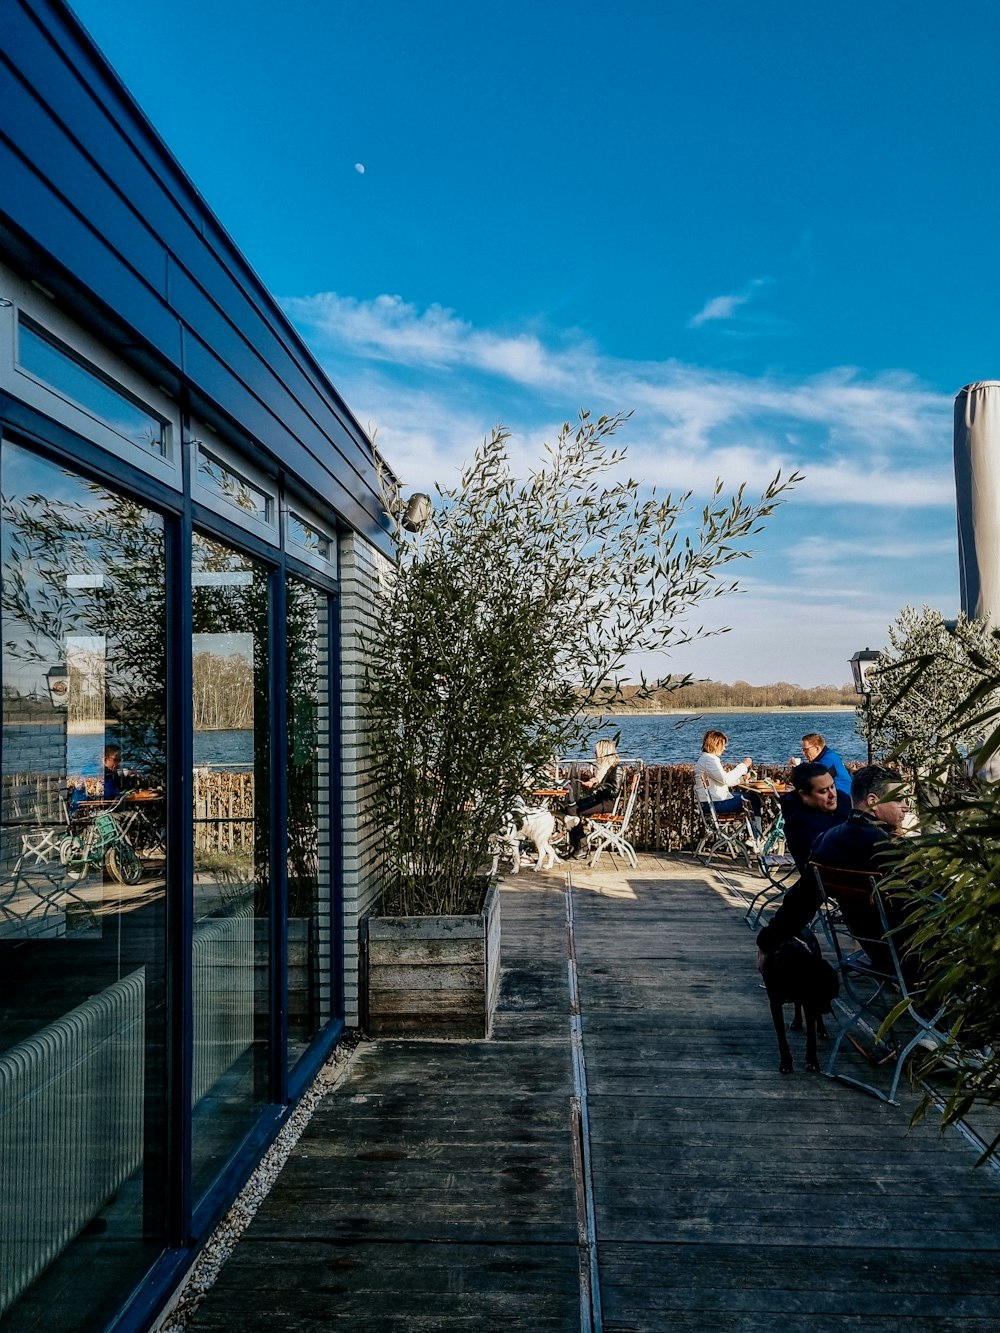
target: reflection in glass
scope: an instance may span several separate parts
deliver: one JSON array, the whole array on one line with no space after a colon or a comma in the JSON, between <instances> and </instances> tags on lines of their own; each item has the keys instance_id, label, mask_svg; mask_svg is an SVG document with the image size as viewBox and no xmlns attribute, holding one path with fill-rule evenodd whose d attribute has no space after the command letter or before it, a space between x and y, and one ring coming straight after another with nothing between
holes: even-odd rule
<instances>
[{"instance_id":1,"label":"reflection in glass","mask_svg":"<svg viewBox=\"0 0 1000 1333\"><path fill-rule=\"evenodd\" d=\"M157 515L120 495L5 441L0 459L2 514L3 763L0 838L0 1301L4 1329L47 1327L70 1331L100 1328L164 1246L165 1161L146 1145L163 1142L165 1091L165 875L163 781L166 769L164 524Z\"/></svg>"},{"instance_id":2,"label":"reflection in glass","mask_svg":"<svg viewBox=\"0 0 1000 1333\"><path fill-rule=\"evenodd\" d=\"M288 740L287 744L288 817L287 827L288 921L288 1036L290 1065L331 1016L332 904L333 875L331 863L329 661L328 637L329 603L327 596L292 577L286 581L287 638L286 643Z\"/></svg>"},{"instance_id":3,"label":"reflection in glass","mask_svg":"<svg viewBox=\"0 0 1000 1333\"><path fill-rule=\"evenodd\" d=\"M268 1096L267 1070L269 1002L269 744L268 573L263 564L196 533L192 553L193 606L194 820L194 934L192 946L193 1066L193 1182L196 1199L208 1189L250 1127Z\"/></svg>"},{"instance_id":4,"label":"reflection in glass","mask_svg":"<svg viewBox=\"0 0 1000 1333\"><path fill-rule=\"evenodd\" d=\"M273 497L199 443L197 447L197 463L200 482L245 515L249 515L269 525L274 521L274 501Z\"/></svg>"},{"instance_id":5,"label":"reflection in glass","mask_svg":"<svg viewBox=\"0 0 1000 1333\"><path fill-rule=\"evenodd\" d=\"M83 409L94 418L111 428L124 439L162 457L166 456L168 448L168 425L121 390L110 385L100 372L27 321L22 314L18 326L18 361L19 367Z\"/></svg>"},{"instance_id":6,"label":"reflection in glass","mask_svg":"<svg viewBox=\"0 0 1000 1333\"><path fill-rule=\"evenodd\" d=\"M302 518L293 511L288 512L288 535L291 543L317 556L326 563L333 563L335 556L335 548L333 539Z\"/></svg>"}]
</instances>

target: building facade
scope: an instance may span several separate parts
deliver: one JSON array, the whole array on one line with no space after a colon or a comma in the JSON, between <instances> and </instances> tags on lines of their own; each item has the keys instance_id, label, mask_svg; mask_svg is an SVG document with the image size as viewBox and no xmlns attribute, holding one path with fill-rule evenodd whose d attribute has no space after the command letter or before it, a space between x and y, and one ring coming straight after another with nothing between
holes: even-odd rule
<instances>
[{"instance_id":1,"label":"building facade","mask_svg":"<svg viewBox=\"0 0 1000 1333\"><path fill-rule=\"evenodd\" d=\"M372 897L365 804L366 747L358 696L372 589L389 552L372 443L69 10L57 0L0 0L0 539L2 543L0 801L0 1328L146 1329L346 1026L357 1022L357 926Z\"/></svg>"}]
</instances>

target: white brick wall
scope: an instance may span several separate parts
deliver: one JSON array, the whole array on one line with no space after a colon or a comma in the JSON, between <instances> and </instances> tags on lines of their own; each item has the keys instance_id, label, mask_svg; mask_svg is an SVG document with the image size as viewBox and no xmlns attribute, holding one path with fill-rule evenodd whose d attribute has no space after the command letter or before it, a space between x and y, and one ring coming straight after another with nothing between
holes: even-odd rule
<instances>
[{"instance_id":1,"label":"white brick wall","mask_svg":"<svg viewBox=\"0 0 1000 1333\"><path fill-rule=\"evenodd\" d=\"M340 539L341 606L342 836L344 879L344 964L346 1025L356 1027L359 1021L358 996L359 975L358 922L370 911L377 896L377 835L371 821L366 792L369 751L361 695L364 666L360 637L363 627L372 625L374 614L373 590L378 586L379 572L391 567L385 557L353 532Z\"/></svg>"}]
</instances>

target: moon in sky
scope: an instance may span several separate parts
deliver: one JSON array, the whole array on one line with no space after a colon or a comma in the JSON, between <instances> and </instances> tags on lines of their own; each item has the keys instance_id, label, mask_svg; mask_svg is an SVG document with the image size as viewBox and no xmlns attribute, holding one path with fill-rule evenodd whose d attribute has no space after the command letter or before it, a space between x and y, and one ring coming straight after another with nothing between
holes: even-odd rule
<instances>
[{"instance_id":1,"label":"moon in sky","mask_svg":"<svg viewBox=\"0 0 1000 1333\"><path fill-rule=\"evenodd\" d=\"M357 162L359 163L355 163L355 171L361 174L365 174L365 167L363 163Z\"/></svg>"}]
</instances>

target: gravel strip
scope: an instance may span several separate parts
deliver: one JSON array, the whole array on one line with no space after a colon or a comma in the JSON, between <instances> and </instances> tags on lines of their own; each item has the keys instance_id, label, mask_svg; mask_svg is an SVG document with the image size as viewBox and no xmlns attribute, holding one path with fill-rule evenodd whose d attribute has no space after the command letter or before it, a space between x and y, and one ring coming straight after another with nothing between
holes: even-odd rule
<instances>
[{"instance_id":1,"label":"gravel strip","mask_svg":"<svg viewBox=\"0 0 1000 1333\"><path fill-rule=\"evenodd\" d=\"M363 1039L360 1034L348 1033L338 1044L333 1053L307 1090L189 1270L174 1303L155 1326L157 1333L184 1333L204 1297L216 1280L224 1264L270 1190L320 1102L336 1088L344 1078Z\"/></svg>"}]
</instances>

